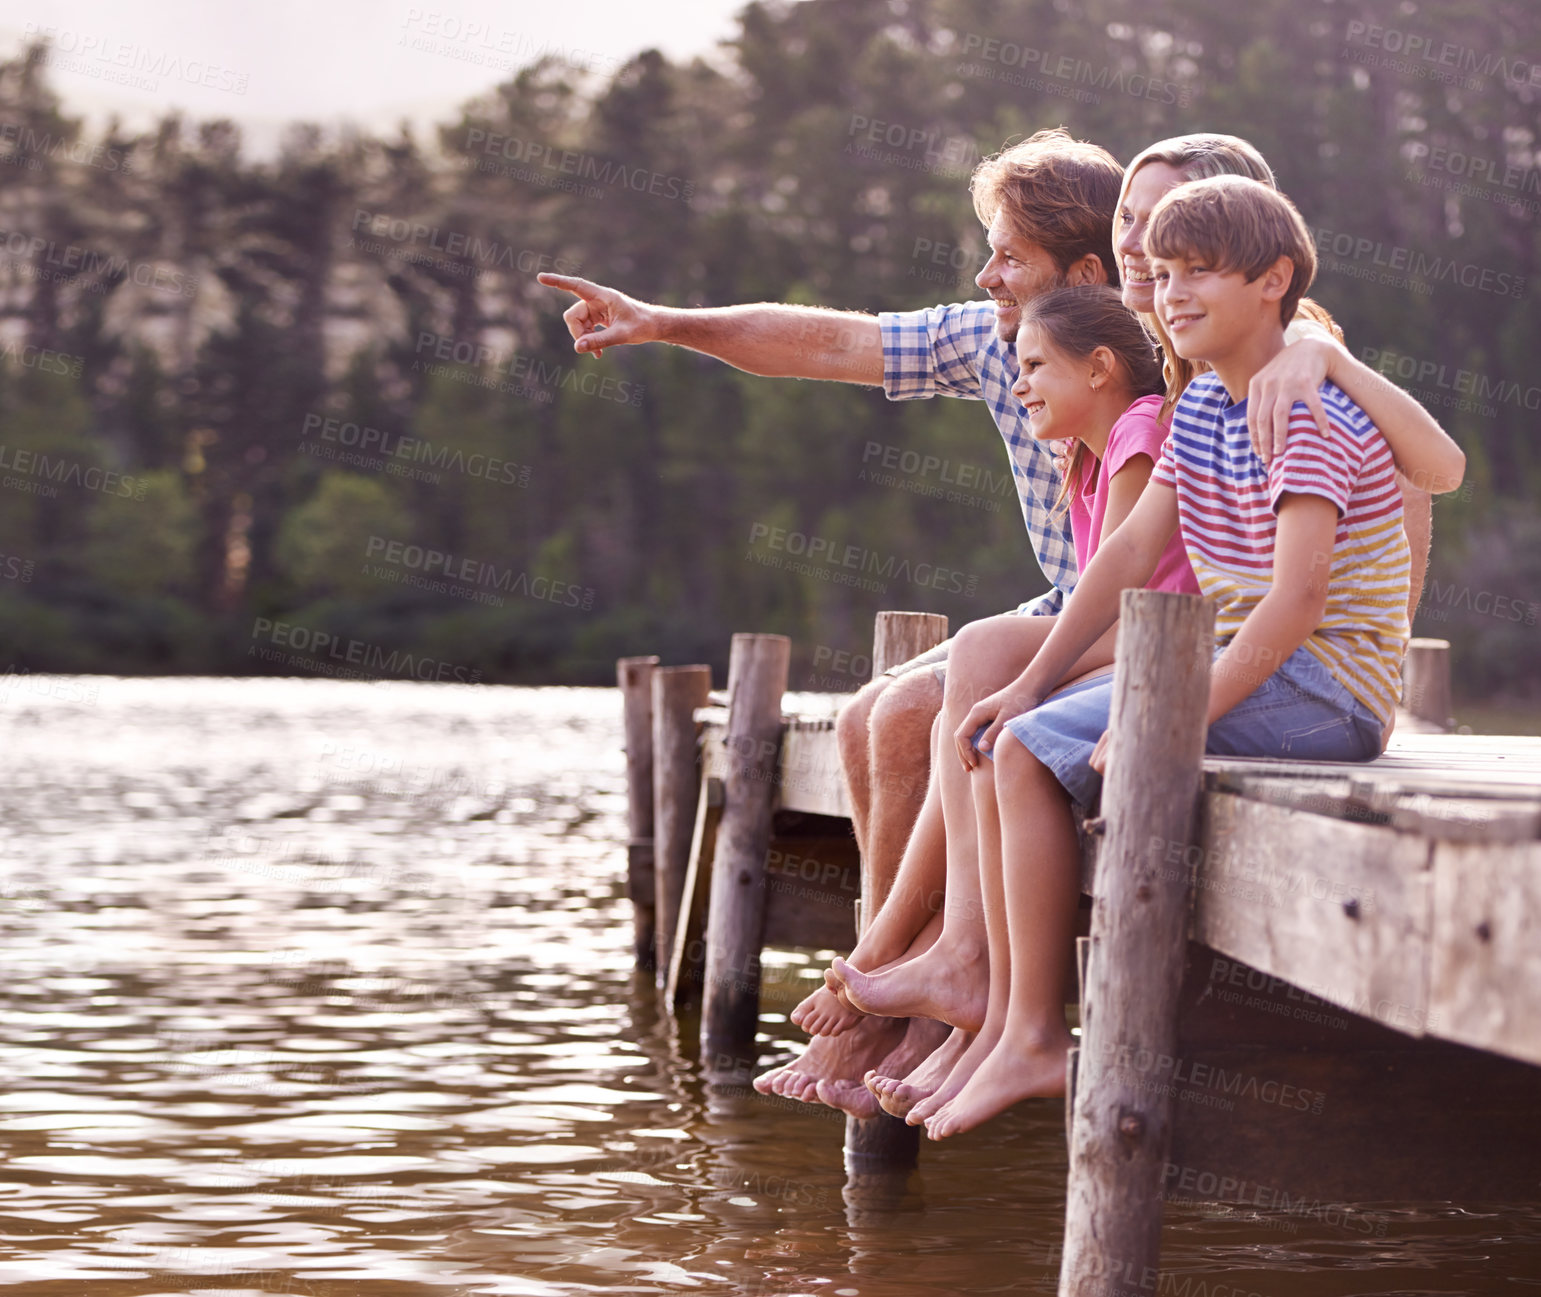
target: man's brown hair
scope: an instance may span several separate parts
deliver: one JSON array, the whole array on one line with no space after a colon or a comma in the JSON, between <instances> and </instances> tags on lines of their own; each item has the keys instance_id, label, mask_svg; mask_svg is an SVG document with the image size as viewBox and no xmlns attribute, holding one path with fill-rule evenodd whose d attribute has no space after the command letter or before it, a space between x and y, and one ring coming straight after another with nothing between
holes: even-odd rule
<instances>
[{"instance_id":1,"label":"man's brown hair","mask_svg":"<svg viewBox=\"0 0 1541 1297\"><path fill-rule=\"evenodd\" d=\"M1044 130L978 163L970 182L975 212L987 227L1000 212L1013 233L1046 249L1062 275L1083 256L1093 254L1105 265L1108 284L1118 284L1117 264L1112 251L1112 227L1124 171L1111 154L1099 146L1076 140L1063 128Z\"/></svg>"},{"instance_id":2,"label":"man's brown hair","mask_svg":"<svg viewBox=\"0 0 1541 1297\"><path fill-rule=\"evenodd\" d=\"M1288 287L1279 304L1281 324L1288 326L1317 269L1315 247L1302 217L1287 197L1255 179L1223 174L1178 185L1163 196L1152 211L1144 236L1144 248L1150 258L1198 260L1221 272L1239 272L1251 284L1282 256L1290 259L1293 269Z\"/></svg>"}]
</instances>

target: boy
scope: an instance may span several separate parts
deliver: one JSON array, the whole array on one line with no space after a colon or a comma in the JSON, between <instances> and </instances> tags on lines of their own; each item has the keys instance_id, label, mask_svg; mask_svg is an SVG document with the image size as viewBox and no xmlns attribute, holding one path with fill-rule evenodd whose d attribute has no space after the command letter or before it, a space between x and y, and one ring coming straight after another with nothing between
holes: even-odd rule
<instances>
[{"instance_id":1,"label":"boy","mask_svg":"<svg viewBox=\"0 0 1541 1297\"><path fill-rule=\"evenodd\" d=\"M985 1026L940 1090L909 1114L935 1138L969 1129L1026 1096L1063 1093L1066 1049L1064 966L1076 911L1078 847L1068 803L1093 799L1104 767L1111 677L1084 682L1037 706L1085 649L1117 618L1120 591L1146 583L1165 544L1178 525L1203 594L1217 602L1217 655L1210 677L1208 752L1358 761L1378 755L1398 697L1400 665L1408 634L1409 553L1391 452L1375 427L1337 386L1324 384L1325 430L1297 402L1285 451L1265 465L1248 443L1245 398L1250 378L1284 347L1284 329L1315 274L1315 253L1302 219L1286 198L1257 181L1224 175L1179 186L1150 215L1145 241L1156 280L1156 306L1180 355L1213 367L1192 382L1175 409L1172 435L1127 522L1100 547L1052 634L1015 685L971 712L959 735L988 726L976 745L996 758L995 781L976 780L987 906L993 892L1005 909L989 937L1010 942L1009 985L992 984ZM962 740L965 765L979 759Z\"/></svg>"}]
</instances>

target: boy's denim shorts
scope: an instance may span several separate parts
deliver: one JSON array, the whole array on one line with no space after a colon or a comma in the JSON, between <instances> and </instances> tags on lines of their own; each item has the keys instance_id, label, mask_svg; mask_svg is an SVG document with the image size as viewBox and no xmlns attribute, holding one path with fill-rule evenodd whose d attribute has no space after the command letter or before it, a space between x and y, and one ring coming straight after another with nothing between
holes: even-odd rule
<instances>
[{"instance_id":1,"label":"boy's denim shorts","mask_svg":"<svg viewBox=\"0 0 1541 1297\"><path fill-rule=\"evenodd\" d=\"M1357 699L1302 645L1255 691L1209 727L1206 744L1208 754L1330 761L1364 761L1380 755L1383 723ZM1077 803L1090 806L1100 790L1102 779L1087 762L1108 725L1113 685L1113 675L1106 675L1066 688L1034 709L1007 722L1005 727L1051 770Z\"/></svg>"}]
</instances>

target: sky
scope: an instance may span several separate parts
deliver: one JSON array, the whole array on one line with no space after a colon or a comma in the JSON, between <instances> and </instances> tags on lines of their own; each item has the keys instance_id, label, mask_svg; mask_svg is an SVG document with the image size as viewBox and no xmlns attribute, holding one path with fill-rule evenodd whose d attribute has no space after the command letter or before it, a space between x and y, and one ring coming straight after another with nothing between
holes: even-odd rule
<instances>
[{"instance_id":1,"label":"sky","mask_svg":"<svg viewBox=\"0 0 1541 1297\"><path fill-rule=\"evenodd\" d=\"M13 57L29 37L52 36L50 80L69 113L99 124L115 111L131 126L144 126L176 107L192 118L231 117L242 124L249 154L271 155L286 122L308 120L332 124L348 119L377 131L390 130L403 118L425 125L446 119L458 105L508 79L511 72L546 51L604 75L641 48L658 47L674 59L709 52L736 28L735 16L748 0L451 0L262 0L8 0L0 17L0 56Z\"/></svg>"}]
</instances>

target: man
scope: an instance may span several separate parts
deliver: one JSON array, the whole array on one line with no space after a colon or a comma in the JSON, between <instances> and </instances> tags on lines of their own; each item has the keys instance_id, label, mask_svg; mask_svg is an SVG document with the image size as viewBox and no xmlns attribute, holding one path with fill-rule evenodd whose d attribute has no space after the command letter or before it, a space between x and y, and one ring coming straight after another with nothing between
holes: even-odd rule
<instances>
[{"instance_id":1,"label":"man","mask_svg":"<svg viewBox=\"0 0 1541 1297\"><path fill-rule=\"evenodd\" d=\"M643 303L583 279L545 273L538 280L579 297L563 315L580 353L602 354L603 347L657 341L695 349L751 373L880 385L891 400L945 396L986 401L1006 446L1032 548L1052 590L1018 610L1028 615L1056 613L1075 584L1076 568L1068 518L1052 510L1059 479L1050 450L1030 437L1023 408L1010 393L1018 373L1013 349L1021 303L1057 286L1117 283L1111 232L1123 171L1107 151L1051 129L981 162L969 183L977 215L986 228L990 257L975 281L992 299L879 316L777 304L681 309ZM941 898L945 863L940 807L917 822L928 785L931 727L942 706L945 645L864 686L840 714L837 731L859 848L870 865L880 907L886 906L903 856L907 878L890 903L907 911L898 926L919 929ZM939 1042L939 1024L862 1016L822 987L794 1010L793 1021L839 1034L817 1036L799 1062L758 1078L757 1088L811 1101L816 1098L861 1116L875 1115L878 1104L861 1083L867 1068L893 1069L924 1058Z\"/></svg>"}]
</instances>

